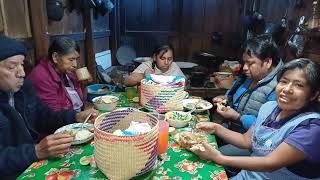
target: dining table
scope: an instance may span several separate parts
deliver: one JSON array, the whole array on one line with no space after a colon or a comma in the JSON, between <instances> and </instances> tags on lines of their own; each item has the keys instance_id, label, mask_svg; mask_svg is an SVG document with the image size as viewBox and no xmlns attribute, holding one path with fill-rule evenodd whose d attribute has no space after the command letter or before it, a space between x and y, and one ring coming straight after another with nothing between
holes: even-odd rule
<instances>
[{"instance_id":1,"label":"dining table","mask_svg":"<svg viewBox=\"0 0 320 180\"><path fill-rule=\"evenodd\" d=\"M88 143L72 146L68 152L62 156L58 157L52 157L46 160L35 162L28 167L17 179L20 180L30 179L61 180L77 179L90 180L99 180L108 179L96 165L94 158L94 139ZM157 166L150 172L133 178L131 179L169 180L206 180L210 179L219 180L224 180L228 179L224 167L211 161L202 160L197 156L191 152L182 148L174 139L174 135L169 136L168 148L165 153L158 155ZM139 110L145 110L140 107L138 103L128 100L122 92L110 94L119 97L120 101L117 107L120 108L126 107L135 108L139 108ZM193 114L193 120L195 117L198 121L203 122L211 121L210 120L208 112L199 113ZM218 149L217 143L214 135L209 135L208 139L210 143L214 148ZM85 165L80 164L80 159L85 156L91 158L90 163ZM178 129L175 131L187 131L192 128L187 128ZM190 127L193 125L190 122Z\"/></svg>"}]
</instances>

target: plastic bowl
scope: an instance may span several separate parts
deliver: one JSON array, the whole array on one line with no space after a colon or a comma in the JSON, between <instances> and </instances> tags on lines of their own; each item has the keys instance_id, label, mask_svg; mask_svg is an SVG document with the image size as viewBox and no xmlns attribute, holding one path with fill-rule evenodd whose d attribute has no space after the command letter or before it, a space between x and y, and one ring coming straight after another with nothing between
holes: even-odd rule
<instances>
[{"instance_id":1,"label":"plastic bowl","mask_svg":"<svg viewBox=\"0 0 320 180\"><path fill-rule=\"evenodd\" d=\"M181 128L186 126L188 125L190 120L192 119L192 115L190 113L181 111L170 111L165 114L165 117L170 126L177 128Z\"/></svg>"},{"instance_id":2,"label":"plastic bowl","mask_svg":"<svg viewBox=\"0 0 320 180\"><path fill-rule=\"evenodd\" d=\"M117 86L113 86L108 84L95 84L87 86L87 100L90 102L94 102L91 100L96 97L105 95L110 94L115 91L116 87Z\"/></svg>"},{"instance_id":3,"label":"plastic bowl","mask_svg":"<svg viewBox=\"0 0 320 180\"><path fill-rule=\"evenodd\" d=\"M100 111L113 111L116 107L118 104L119 98L115 96L107 95L103 96L96 97L92 99L93 103L97 110L98 109Z\"/></svg>"}]
</instances>

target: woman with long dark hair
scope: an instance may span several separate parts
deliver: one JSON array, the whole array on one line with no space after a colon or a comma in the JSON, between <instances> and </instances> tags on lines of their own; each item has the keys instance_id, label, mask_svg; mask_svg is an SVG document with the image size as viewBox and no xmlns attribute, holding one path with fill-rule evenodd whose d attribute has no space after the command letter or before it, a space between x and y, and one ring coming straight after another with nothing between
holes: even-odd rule
<instances>
[{"instance_id":1,"label":"woman with long dark hair","mask_svg":"<svg viewBox=\"0 0 320 180\"><path fill-rule=\"evenodd\" d=\"M208 144L204 144L205 151L199 151L195 152L200 158L209 160L223 165L243 169L240 173L232 179L303 179L320 178L320 154L318 150L320 147L320 113L315 109L318 105L318 99L320 88L320 66L308 59L297 59L286 63L278 75L278 83L276 87L276 101L269 101L260 108L256 121L246 133L242 134L229 130L218 124L214 123L198 123L197 128L214 134L231 144L237 147L245 149L250 149L252 152L251 156L229 156L223 155L218 151Z\"/></svg>"},{"instance_id":2,"label":"woman with long dark hair","mask_svg":"<svg viewBox=\"0 0 320 180\"><path fill-rule=\"evenodd\" d=\"M162 45L162 46L155 48L155 49L150 60L150 61L143 62L143 63L136 68L128 78L124 82L126 86L134 86L140 84L140 81L145 78L145 74L152 73L160 75L172 76L181 75L179 76L184 76L183 72L181 70L176 63L173 62L174 56L174 50L172 46L170 45Z\"/></svg>"}]
</instances>

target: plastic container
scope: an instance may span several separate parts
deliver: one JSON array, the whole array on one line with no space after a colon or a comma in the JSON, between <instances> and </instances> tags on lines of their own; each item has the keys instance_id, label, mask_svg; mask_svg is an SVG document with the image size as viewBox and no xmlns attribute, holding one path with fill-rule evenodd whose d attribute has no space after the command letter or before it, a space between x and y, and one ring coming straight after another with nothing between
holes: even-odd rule
<instances>
[{"instance_id":1,"label":"plastic container","mask_svg":"<svg viewBox=\"0 0 320 180\"><path fill-rule=\"evenodd\" d=\"M115 91L116 87L116 86L111 85L107 84L95 84L87 86L87 100L90 102L92 102L93 98L100 96L101 96L113 93ZM107 91L103 91L104 88Z\"/></svg>"},{"instance_id":2,"label":"plastic container","mask_svg":"<svg viewBox=\"0 0 320 180\"><path fill-rule=\"evenodd\" d=\"M130 100L134 99L133 98L138 96L137 87L135 86L133 87L126 87L125 90L125 97Z\"/></svg>"},{"instance_id":3,"label":"plastic container","mask_svg":"<svg viewBox=\"0 0 320 180\"><path fill-rule=\"evenodd\" d=\"M158 154L162 154L166 152L168 148L169 129L169 123L163 120L161 121L159 121L159 128L158 145Z\"/></svg>"}]
</instances>

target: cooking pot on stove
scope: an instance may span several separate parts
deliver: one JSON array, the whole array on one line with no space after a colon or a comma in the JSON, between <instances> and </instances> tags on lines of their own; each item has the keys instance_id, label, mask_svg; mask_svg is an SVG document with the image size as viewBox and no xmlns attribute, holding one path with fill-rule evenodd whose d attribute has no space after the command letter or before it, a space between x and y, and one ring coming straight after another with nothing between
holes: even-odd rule
<instances>
[{"instance_id":1,"label":"cooking pot on stove","mask_svg":"<svg viewBox=\"0 0 320 180\"><path fill-rule=\"evenodd\" d=\"M197 66L193 68L192 69L190 80L190 85L193 87L202 87L204 86L204 82L207 76L208 69L204 67L198 66Z\"/></svg>"},{"instance_id":2,"label":"cooking pot on stove","mask_svg":"<svg viewBox=\"0 0 320 180\"><path fill-rule=\"evenodd\" d=\"M208 53L204 52L199 52L201 53L196 53L194 54L194 58L199 65L202 66L206 67L210 69L210 71L217 71L220 64L222 64L225 59L225 58L213 55L213 54Z\"/></svg>"}]
</instances>

